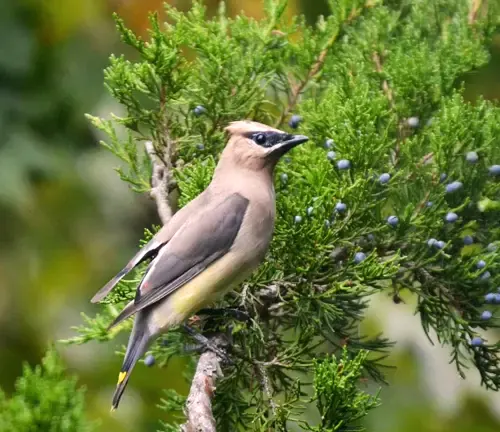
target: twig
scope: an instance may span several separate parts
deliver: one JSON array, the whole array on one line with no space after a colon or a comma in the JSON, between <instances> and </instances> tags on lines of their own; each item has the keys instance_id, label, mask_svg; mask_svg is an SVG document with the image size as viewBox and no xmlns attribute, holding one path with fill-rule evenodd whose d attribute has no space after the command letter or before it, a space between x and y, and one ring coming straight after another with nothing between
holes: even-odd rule
<instances>
[{"instance_id":1,"label":"twig","mask_svg":"<svg viewBox=\"0 0 500 432\"><path fill-rule=\"evenodd\" d=\"M217 356L214 352L207 350L200 356L185 407L186 421L181 427L182 432L216 432L216 424L212 410L212 401L215 391L217 378L222 377L221 364L223 360ZM225 349L228 344L227 337L223 334L218 334L210 338L210 342L215 345L220 349Z\"/></svg>"},{"instance_id":2,"label":"twig","mask_svg":"<svg viewBox=\"0 0 500 432\"><path fill-rule=\"evenodd\" d=\"M487 7L487 0L473 0L470 11L469 10L468 21L469 25L473 25L476 21L481 8L485 11Z\"/></svg>"},{"instance_id":3,"label":"twig","mask_svg":"<svg viewBox=\"0 0 500 432\"><path fill-rule=\"evenodd\" d=\"M261 376L261 381L264 391L266 395L273 414L275 417L277 409L275 401L274 402L270 384L269 379L267 372L266 367L263 363L261 363L256 366Z\"/></svg>"},{"instance_id":4,"label":"twig","mask_svg":"<svg viewBox=\"0 0 500 432\"><path fill-rule=\"evenodd\" d=\"M336 31L325 44L323 48L309 70L305 78L299 83L294 86L292 85L292 91L287 105L276 124L275 127L279 127L283 122L284 120L295 107L298 101L299 96L304 90L306 86L321 70L325 63L328 52L336 41L341 31ZM344 23L344 25L349 24L360 16L362 10L373 6L372 2L368 0L364 6L359 8L360 9L353 8L350 14Z\"/></svg>"},{"instance_id":5,"label":"twig","mask_svg":"<svg viewBox=\"0 0 500 432\"><path fill-rule=\"evenodd\" d=\"M403 124L399 122L398 126L396 146L394 150L393 159L392 161L393 165L397 165L399 158L401 141L404 140L403 131ZM383 77L382 84L382 89L388 100L390 108L396 113L396 106L394 100L394 93L387 80ZM382 60L380 55L377 51L372 54L372 59L374 63L377 73L382 75L383 71Z\"/></svg>"},{"instance_id":6,"label":"twig","mask_svg":"<svg viewBox=\"0 0 500 432\"><path fill-rule=\"evenodd\" d=\"M173 212L169 202L169 191L171 184L171 174L165 163L158 155L151 141L147 141L144 145L152 163L152 176L151 183L152 185L150 195L156 202L158 214L164 226L171 219Z\"/></svg>"},{"instance_id":7,"label":"twig","mask_svg":"<svg viewBox=\"0 0 500 432\"><path fill-rule=\"evenodd\" d=\"M389 102L391 109L395 109L395 105L394 101L393 92L389 85L387 80L383 78L382 84L382 88ZM374 52L372 56L373 62L374 62L377 73L382 74L383 71L382 64L380 56L377 52Z\"/></svg>"}]
</instances>

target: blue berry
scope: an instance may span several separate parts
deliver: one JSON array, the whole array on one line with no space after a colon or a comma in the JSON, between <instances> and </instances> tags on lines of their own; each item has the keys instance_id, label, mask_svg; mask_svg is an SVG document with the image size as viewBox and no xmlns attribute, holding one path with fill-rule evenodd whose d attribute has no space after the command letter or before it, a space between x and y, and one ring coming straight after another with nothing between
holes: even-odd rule
<instances>
[{"instance_id":1,"label":"blue berry","mask_svg":"<svg viewBox=\"0 0 500 432\"><path fill-rule=\"evenodd\" d=\"M327 139L325 142L324 147L327 149L329 149L333 147L334 143L333 139Z\"/></svg>"},{"instance_id":2,"label":"blue berry","mask_svg":"<svg viewBox=\"0 0 500 432\"><path fill-rule=\"evenodd\" d=\"M298 115L292 115L292 116L289 121L289 126L294 129L298 128L299 125L302 120L302 117Z\"/></svg>"},{"instance_id":3,"label":"blue berry","mask_svg":"<svg viewBox=\"0 0 500 432\"><path fill-rule=\"evenodd\" d=\"M496 294L494 293L487 293L485 296L485 302L489 304L495 303L495 298Z\"/></svg>"},{"instance_id":4,"label":"blue berry","mask_svg":"<svg viewBox=\"0 0 500 432\"><path fill-rule=\"evenodd\" d=\"M333 161L336 157L336 153L334 151L331 151L327 152L327 159L331 161Z\"/></svg>"},{"instance_id":5,"label":"blue berry","mask_svg":"<svg viewBox=\"0 0 500 432\"><path fill-rule=\"evenodd\" d=\"M350 169L351 165L350 161L348 160L343 159L337 162L337 168L340 170L346 170Z\"/></svg>"},{"instance_id":6,"label":"blue berry","mask_svg":"<svg viewBox=\"0 0 500 432\"><path fill-rule=\"evenodd\" d=\"M339 202L335 205L335 209L338 213L342 213L346 211L347 209L347 205L345 203Z\"/></svg>"},{"instance_id":7,"label":"blue berry","mask_svg":"<svg viewBox=\"0 0 500 432\"><path fill-rule=\"evenodd\" d=\"M375 237L374 235L370 233L370 234L367 235L367 239L371 242L375 241Z\"/></svg>"},{"instance_id":8,"label":"blue berry","mask_svg":"<svg viewBox=\"0 0 500 432\"><path fill-rule=\"evenodd\" d=\"M329 220L325 220L324 224L325 228L330 228L331 224L331 222Z\"/></svg>"},{"instance_id":9,"label":"blue berry","mask_svg":"<svg viewBox=\"0 0 500 432\"><path fill-rule=\"evenodd\" d=\"M445 247L446 243L443 241L438 241L433 245L438 249L443 249Z\"/></svg>"},{"instance_id":10,"label":"blue berry","mask_svg":"<svg viewBox=\"0 0 500 432\"><path fill-rule=\"evenodd\" d=\"M427 207L432 207L433 206L433 202L431 201L427 201L426 204Z\"/></svg>"},{"instance_id":11,"label":"blue berry","mask_svg":"<svg viewBox=\"0 0 500 432\"><path fill-rule=\"evenodd\" d=\"M471 163L475 163L478 161L479 157L477 153L478 152L473 151L466 153L466 158L467 162Z\"/></svg>"},{"instance_id":12,"label":"blue berry","mask_svg":"<svg viewBox=\"0 0 500 432\"><path fill-rule=\"evenodd\" d=\"M193 113L197 116L201 116L202 114L206 113L206 109L203 106L199 105L193 109Z\"/></svg>"},{"instance_id":13,"label":"blue berry","mask_svg":"<svg viewBox=\"0 0 500 432\"><path fill-rule=\"evenodd\" d=\"M280 176L280 180L284 183L287 183L288 179L288 175L286 173L282 173Z\"/></svg>"},{"instance_id":14,"label":"blue berry","mask_svg":"<svg viewBox=\"0 0 500 432\"><path fill-rule=\"evenodd\" d=\"M489 173L494 176L499 176L500 174L500 165L493 165L489 167Z\"/></svg>"},{"instance_id":15,"label":"blue berry","mask_svg":"<svg viewBox=\"0 0 500 432\"><path fill-rule=\"evenodd\" d=\"M486 265L486 262L483 260L481 260L476 263L476 267L479 269L483 269Z\"/></svg>"},{"instance_id":16,"label":"blue berry","mask_svg":"<svg viewBox=\"0 0 500 432\"><path fill-rule=\"evenodd\" d=\"M493 252L497 250L497 246L493 243L489 243L486 248L488 252Z\"/></svg>"},{"instance_id":17,"label":"blue berry","mask_svg":"<svg viewBox=\"0 0 500 432\"><path fill-rule=\"evenodd\" d=\"M457 214L453 212L448 212L445 217L445 221L449 223L453 223L457 221L458 220L458 216Z\"/></svg>"},{"instance_id":18,"label":"blue berry","mask_svg":"<svg viewBox=\"0 0 500 432\"><path fill-rule=\"evenodd\" d=\"M467 235L463 238L463 242L465 245L469 245L473 244L474 241L472 236L468 235Z\"/></svg>"},{"instance_id":19,"label":"blue berry","mask_svg":"<svg viewBox=\"0 0 500 432\"><path fill-rule=\"evenodd\" d=\"M440 173L440 183L442 183L447 179L447 175L446 173L442 173L441 175Z\"/></svg>"},{"instance_id":20,"label":"blue berry","mask_svg":"<svg viewBox=\"0 0 500 432\"><path fill-rule=\"evenodd\" d=\"M455 192L459 190L463 187L463 184L459 181L455 181L451 183L449 183L446 187L446 193L451 193Z\"/></svg>"},{"instance_id":21,"label":"blue berry","mask_svg":"<svg viewBox=\"0 0 500 432\"><path fill-rule=\"evenodd\" d=\"M397 216L389 216L387 220L387 223L393 227L397 226L399 222L399 220Z\"/></svg>"},{"instance_id":22,"label":"blue berry","mask_svg":"<svg viewBox=\"0 0 500 432\"><path fill-rule=\"evenodd\" d=\"M412 116L414 117L410 117L407 119L407 123L410 127L414 128L416 128L419 126L420 122L418 117Z\"/></svg>"},{"instance_id":23,"label":"blue berry","mask_svg":"<svg viewBox=\"0 0 500 432\"><path fill-rule=\"evenodd\" d=\"M297 225L298 224L302 222L302 217L298 215L296 217L295 215L294 221Z\"/></svg>"},{"instance_id":24,"label":"blue berry","mask_svg":"<svg viewBox=\"0 0 500 432\"><path fill-rule=\"evenodd\" d=\"M310 216L311 216L314 210L315 209L311 206L307 208L307 215Z\"/></svg>"},{"instance_id":25,"label":"blue berry","mask_svg":"<svg viewBox=\"0 0 500 432\"><path fill-rule=\"evenodd\" d=\"M357 252L355 255L354 259L355 263L360 263L366 259L366 255L362 252Z\"/></svg>"},{"instance_id":26,"label":"blue berry","mask_svg":"<svg viewBox=\"0 0 500 432\"><path fill-rule=\"evenodd\" d=\"M201 143L200 143L196 145L197 149L201 151L205 149L204 145Z\"/></svg>"},{"instance_id":27,"label":"blue berry","mask_svg":"<svg viewBox=\"0 0 500 432\"><path fill-rule=\"evenodd\" d=\"M475 336L477 337L472 338L471 343L471 345L475 347L479 347L479 346L483 345L483 339L481 337Z\"/></svg>"},{"instance_id":28,"label":"blue berry","mask_svg":"<svg viewBox=\"0 0 500 432\"><path fill-rule=\"evenodd\" d=\"M492 312L488 310L486 310L482 312L481 317L482 320L488 320L492 318Z\"/></svg>"},{"instance_id":29,"label":"blue berry","mask_svg":"<svg viewBox=\"0 0 500 432\"><path fill-rule=\"evenodd\" d=\"M495 293L493 299L493 304L500 304L500 293Z\"/></svg>"},{"instance_id":30,"label":"blue berry","mask_svg":"<svg viewBox=\"0 0 500 432\"><path fill-rule=\"evenodd\" d=\"M429 247L435 247L435 246L437 242L438 241L434 238L432 238L427 241L428 248Z\"/></svg>"},{"instance_id":31,"label":"blue berry","mask_svg":"<svg viewBox=\"0 0 500 432\"><path fill-rule=\"evenodd\" d=\"M154 365L155 363L155 359L153 355L150 354L146 356L144 362L146 366L150 367Z\"/></svg>"},{"instance_id":32,"label":"blue berry","mask_svg":"<svg viewBox=\"0 0 500 432\"><path fill-rule=\"evenodd\" d=\"M289 156L285 156L283 159L284 162L288 164L289 163L291 163L291 158Z\"/></svg>"},{"instance_id":33,"label":"blue berry","mask_svg":"<svg viewBox=\"0 0 500 432\"><path fill-rule=\"evenodd\" d=\"M379 182L382 184L384 184L388 183L391 177L389 173L383 173L379 178Z\"/></svg>"},{"instance_id":34,"label":"blue berry","mask_svg":"<svg viewBox=\"0 0 500 432\"><path fill-rule=\"evenodd\" d=\"M491 277L491 273L488 271L484 272L480 277L481 280L483 281L487 281Z\"/></svg>"}]
</instances>

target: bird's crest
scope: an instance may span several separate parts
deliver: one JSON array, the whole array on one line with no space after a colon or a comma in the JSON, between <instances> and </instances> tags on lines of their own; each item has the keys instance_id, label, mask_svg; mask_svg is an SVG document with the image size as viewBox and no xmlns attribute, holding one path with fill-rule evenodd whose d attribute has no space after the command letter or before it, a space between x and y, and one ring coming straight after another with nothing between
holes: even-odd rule
<instances>
[{"instance_id":1,"label":"bird's crest","mask_svg":"<svg viewBox=\"0 0 500 432\"><path fill-rule=\"evenodd\" d=\"M242 135L246 133L251 132L272 131L280 133L284 133L283 131L279 130L267 125L260 123L247 120L240 121L235 121L230 123L225 129L230 135Z\"/></svg>"}]
</instances>

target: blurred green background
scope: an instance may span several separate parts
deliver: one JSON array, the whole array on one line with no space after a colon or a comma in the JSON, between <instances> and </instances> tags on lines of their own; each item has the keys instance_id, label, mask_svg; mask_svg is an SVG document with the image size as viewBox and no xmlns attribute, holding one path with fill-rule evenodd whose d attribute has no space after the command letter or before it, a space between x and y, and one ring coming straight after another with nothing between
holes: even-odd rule
<instances>
[{"instance_id":1,"label":"blurred green background","mask_svg":"<svg viewBox=\"0 0 500 432\"><path fill-rule=\"evenodd\" d=\"M99 135L83 117L86 112L105 116L122 111L104 91L103 71L110 53L125 53L114 30L111 13L117 11L130 27L142 34L147 33L147 11L161 10L161 0L2 0L0 7L0 306L0 386L10 393L24 361L39 363L49 341L71 336L71 326L81 324L80 312L93 313L97 310L88 300L120 267L134 251L145 227L158 222L154 206L147 198L135 195L112 172L119 162L98 145ZM387 372L391 386L382 388L383 405L366 419L369 431L478 431L496 431L500 426L500 396L479 388L478 377L472 373L468 381L461 380L448 362L447 350L429 345L409 304L394 305L388 298L375 299L366 325L371 332L383 331L399 342L389 362L398 368ZM114 353L115 344L94 344L78 347L59 347L68 366L88 388L87 401L90 417L100 420L100 430L127 431L154 431L163 413L155 407L162 387L186 391L187 387L181 376L182 361L174 362L167 371L138 365L119 411L109 414L110 398L121 361ZM489 99L500 98L500 35L491 46L492 60L488 66L463 78L469 101L481 95ZM327 8L324 1L291 1L290 14L302 12L312 21ZM256 18L262 15L261 1L228 0L228 12L234 15L242 10ZM177 0L173 4L183 9L188 7L189 1ZM209 8L215 9L218 2L208 1ZM127 335L120 335L124 343Z\"/></svg>"}]
</instances>

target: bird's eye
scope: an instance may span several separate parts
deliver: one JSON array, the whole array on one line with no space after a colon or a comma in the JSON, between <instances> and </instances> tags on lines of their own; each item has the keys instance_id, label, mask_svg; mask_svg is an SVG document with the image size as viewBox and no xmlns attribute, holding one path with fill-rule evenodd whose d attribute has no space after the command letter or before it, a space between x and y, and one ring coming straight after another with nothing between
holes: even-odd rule
<instances>
[{"instance_id":1,"label":"bird's eye","mask_svg":"<svg viewBox=\"0 0 500 432\"><path fill-rule=\"evenodd\" d=\"M254 140L257 144L262 145L264 145L266 142L266 135L262 133L258 133L255 137Z\"/></svg>"}]
</instances>

